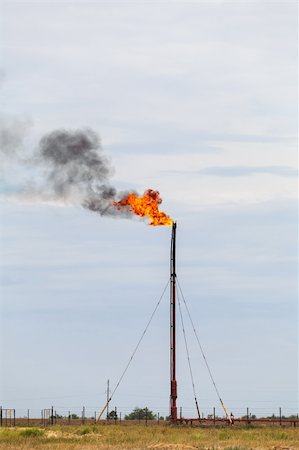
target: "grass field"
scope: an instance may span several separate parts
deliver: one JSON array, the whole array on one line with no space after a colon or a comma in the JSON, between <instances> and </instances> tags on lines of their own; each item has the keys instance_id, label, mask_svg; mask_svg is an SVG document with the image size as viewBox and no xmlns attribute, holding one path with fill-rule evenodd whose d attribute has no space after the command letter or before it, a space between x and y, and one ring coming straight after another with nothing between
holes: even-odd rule
<instances>
[{"instance_id":1,"label":"grass field","mask_svg":"<svg viewBox=\"0 0 299 450\"><path fill-rule=\"evenodd\" d=\"M168 426L150 426L132 425L126 426L116 425L108 426L81 426L77 427L55 426L46 429L38 428L0 428L0 449L21 449L25 450L34 449L45 450L50 449L57 450L72 449L81 450L94 449L105 450L141 450L145 449L158 450L217 450L246 450L253 449L290 450L299 449L299 432L298 428L269 427L265 428L204 428L183 428Z\"/></svg>"}]
</instances>

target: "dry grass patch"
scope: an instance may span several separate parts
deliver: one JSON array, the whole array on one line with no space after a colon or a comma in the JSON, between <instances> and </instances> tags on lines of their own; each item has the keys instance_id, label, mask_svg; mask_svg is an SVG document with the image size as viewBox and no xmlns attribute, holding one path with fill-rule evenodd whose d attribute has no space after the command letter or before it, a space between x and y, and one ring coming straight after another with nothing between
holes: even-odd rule
<instances>
[{"instance_id":1,"label":"dry grass patch","mask_svg":"<svg viewBox=\"0 0 299 450\"><path fill-rule=\"evenodd\" d=\"M96 425L92 426L55 426L47 429L33 428L0 428L0 449L14 450L18 449L27 450L37 449L42 450L63 450L67 449L74 450L209 450L299 450L299 430L291 428L228 428L198 428L176 427L164 425L156 426L130 425L126 426L122 425Z\"/></svg>"}]
</instances>

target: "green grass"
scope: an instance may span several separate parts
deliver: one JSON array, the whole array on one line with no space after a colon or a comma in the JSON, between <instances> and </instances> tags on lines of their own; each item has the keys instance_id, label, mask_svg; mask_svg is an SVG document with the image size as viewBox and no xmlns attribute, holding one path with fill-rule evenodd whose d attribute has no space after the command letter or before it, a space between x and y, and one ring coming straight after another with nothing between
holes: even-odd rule
<instances>
[{"instance_id":1,"label":"green grass","mask_svg":"<svg viewBox=\"0 0 299 450\"><path fill-rule=\"evenodd\" d=\"M223 450L248 450L244 448L246 447L228 447Z\"/></svg>"},{"instance_id":2,"label":"green grass","mask_svg":"<svg viewBox=\"0 0 299 450\"><path fill-rule=\"evenodd\" d=\"M86 426L82 427L80 427L76 432L76 434L80 435L80 436L88 434L92 432L93 431L95 431L92 427Z\"/></svg>"},{"instance_id":3,"label":"green grass","mask_svg":"<svg viewBox=\"0 0 299 450\"><path fill-rule=\"evenodd\" d=\"M30 437L43 436L45 432L44 431L43 429L32 427L28 427L30 428L21 429L23 430L18 431L19 436L26 437Z\"/></svg>"},{"instance_id":4,"label":"green grass","mask_svg":"<svg viewBox=\"0 0 299 450\"><path fill-rule=\"evenodd\" d=\"M67 449L74 450L210 450L266 450L299 449L299 431L295 428L284 428L258 427L250 429L229 427L230 428L199 428L177 427L163 425L157 426L131 425L94 425L90 426L54 426L43 429L35 427L29 428L0 428L0 449L11 450L21 449L26 450L63 450Z\"/></svg>"}]
</instances>

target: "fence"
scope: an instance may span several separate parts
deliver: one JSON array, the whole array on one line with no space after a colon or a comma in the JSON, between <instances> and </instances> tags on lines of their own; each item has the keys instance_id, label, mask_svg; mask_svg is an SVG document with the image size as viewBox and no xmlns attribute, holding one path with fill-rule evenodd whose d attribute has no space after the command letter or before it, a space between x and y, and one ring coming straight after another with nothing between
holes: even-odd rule
<instances>
[{"instance_id":1,"label":"fence","mask_svg":"<svg viewBox=\"0 0 299 450\"><path fill-rule=\"evenodd\" d=\"M133 420L127 420L126 416L133 410L127 407L116 407L110 411L109 416L98 420L98 414L96 408L88 407L76 408L56 407L52 407L39 410L30 409L24 410L13 408L4 408L0 407L0 427L23 426L40 426L44 427L56 425L95 425L128 424L132 423L146 425L160 425L168 423L168 408L159 408L162 413L158 412L154 414L146 408L144 409L145 413L138 416ZM299 426L298 412L285 415L281 407L277 408L276 411L269 415L256 414L248 408L238 411L239 414L231 415L231 422L214 408L207 414L201 413L200 418L192 415L188 408L184 409L184 415L182 406L179 410L178 424L184 424L194 426L227 426L232 422L234 426L267 424L273 426Z\"/></svg>"},{"instance_id":2,"label":"fence","mask_svg":"<svg viewBox=\"0 0 299 450\"><path fill-rule=\"evenodd\" d=\"M17 410L8 408L2 409L4 408L0 407L0 426L15 426L16 424L16 411Z\"/></svg>"}]
</instances>

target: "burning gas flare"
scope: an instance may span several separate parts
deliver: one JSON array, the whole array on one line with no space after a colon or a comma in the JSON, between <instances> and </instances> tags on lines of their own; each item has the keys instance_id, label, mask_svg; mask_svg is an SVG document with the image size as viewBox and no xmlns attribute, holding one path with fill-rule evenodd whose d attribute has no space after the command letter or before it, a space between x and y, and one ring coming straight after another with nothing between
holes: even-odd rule
<instances>
[{"instance_id":1,"label":"burning gas flare","mask_svg":"<svg viewBox=\"0 0 299 450\"><path fill-rule=\"evenodd\" d=\"M159 205L161 204L162 200L158 191L155 191L151 189L145 191L143 196L139 197L134 193L130 193L124 198L117 202L113 202L113 204L116 208L120 210L124 209L128 209L137 215L141 217L148 217L150 221L148 225L157 226L170 226L173 224L173 220L167 215L163 212L159 211Z\"/></svg>"},{"instance_id":2,"label":"burning gas flare","mask_svg":"<svg viewBox=\"0 0 299 450\"><path fill-rule=\"evenodd\" d=\"M40 140L38 147L24 158L18 152L18 148L22 148L22 142L25 126L20 122L3 124L0 119L0 161L5 163L9 168L11 163L17 167L32 168L36 178L31 176L20 185L16 185L17 198L34 201L39 201L61 205L80 205L84 208L100 215L118 218L132 218L134 214L144 218L149 218L149 225L156 226L171 226L173 221L169 216L159 210L159 206L162 201L158 191L149 189L141 196L135 192L119 191L111 184L110 180L113 170L108 159L103 151L100 137L93 129L58 129L44 135Z\"/></svg>"}]
</instances>

